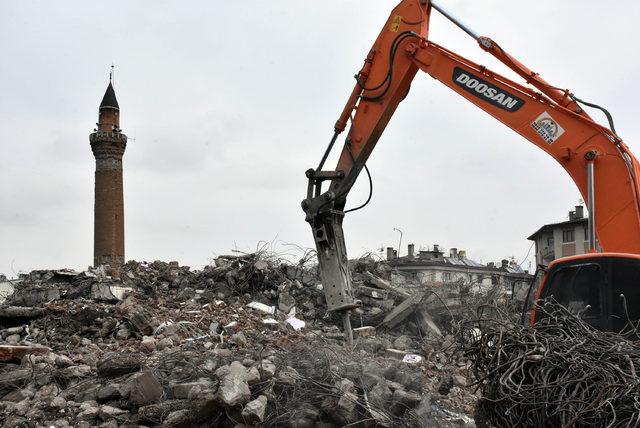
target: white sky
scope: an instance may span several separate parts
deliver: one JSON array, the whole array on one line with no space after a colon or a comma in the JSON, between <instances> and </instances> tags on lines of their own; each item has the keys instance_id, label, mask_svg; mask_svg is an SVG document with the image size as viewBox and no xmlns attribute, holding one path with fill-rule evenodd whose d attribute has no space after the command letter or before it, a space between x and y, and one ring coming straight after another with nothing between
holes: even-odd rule
<instances>
[{"instance_id":1,"label":"white sky","mask_svg":"<svg viewBox=\"0 0 640 428\"><path fill-rule=\"evenodd\" d=\"M115 88L122 112L122 129L131 138L124 157L126 258L140 260L175 260L198 267L207 263L210 258L235 248L251 251L260 240L293 243L307 248L314 245L300 205L306 190L305 169L316 166L354 83L353 77L395 3L379 0L169 1L6 1L0 2L0 140L3 161L0 170L0 271L9 275L38 268L68 267L83 269L93 261L93 157L88 143L112 61L116 64ZM546 222L562 221L581 197L566 173L547 155L428 76L418 74L407 99L399 107L369 161L374 181L374 199L366 209L350 214L344 223L350 257L398 243L397 227L404 231L402 254L409 243L466 249L469 257L486 262L512 256L521 261L531 244L525 238ZM580 98L606 106L614 116L618 132L635 153L640 152L640 122L634 100L639 97L640 60L637 49L640 2L630 1L578 1L440 0L479 33L490 37L554 85L571 88ZM429 38L494 70L513 76L435 10ZM347 204L354 207L367 197L367 181L362 175Z\"/></svg>"}]
</instances>

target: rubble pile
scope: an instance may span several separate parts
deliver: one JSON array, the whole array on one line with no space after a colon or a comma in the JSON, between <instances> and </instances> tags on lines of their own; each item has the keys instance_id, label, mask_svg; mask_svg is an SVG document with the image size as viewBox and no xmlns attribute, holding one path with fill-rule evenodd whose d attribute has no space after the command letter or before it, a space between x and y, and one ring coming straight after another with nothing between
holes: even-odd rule
<instances>
[{"instance_id":1,"label":"rubble pile","mask_svg":"<svg viewBox=\"0 0 640 428\"><path fill-rule=\"evenodd\" d=\"M0 307L0 418L5 427L70 426L232 426L457 426L473 423L466 415L472 412L476 397L468 390L467 370L471 363L456 349L454 337L445 331L421 330L419 320L437 327L418 303L425 299L388 283L374 266L360 270L355 293L366 298L354 314L355 345L346 347L344 336L325 309L323 292L315 267L305 263L289 264L263 253L220 257L199 272L173 262L126 263L119 278L111 278L100 268L79 273L65 270L30 272L15 283L15 290ZM411 329L399 321L393 326L383 320L411 319Z\"/></svg>"},{"instance_id":2,"label":"rubble pile","mask_svg":"<svg viewBox=\"0 0 640 428\"><path fill-rule=\"evenodd\" d=\"M466 353L474 362L473 368L483 394L478 404L476 419L480 426L519 426L528 427L551 426L577 427L594 426L620 427L637 426L640 421L640 382L637 371L640 366L640 348L637 325L630 325L625 335L595 330L577 315L552 301L538 306L543 316L536 324L535 330L512 322L507 315L494 310L476 320L478 336L467 344Z\"/></svg>"}]
</instances>

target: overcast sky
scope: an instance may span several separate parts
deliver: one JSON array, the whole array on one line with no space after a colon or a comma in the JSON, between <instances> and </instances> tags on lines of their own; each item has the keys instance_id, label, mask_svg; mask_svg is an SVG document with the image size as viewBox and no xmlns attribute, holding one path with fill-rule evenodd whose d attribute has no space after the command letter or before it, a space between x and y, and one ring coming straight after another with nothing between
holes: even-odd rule
<instances>
[{"instance_id":1,"label":"overcast sky","mask_svg":"<svg viewBox=\"0 0 640 428\"><path fill-rule=\"evenodd\" d=\"M312 236L299 204L306 194L305 169L316 166L354 83L353 77L396 2L379 0L163 1L56 2L52 1L0 1L0 140L3 161L0 170L0 271L9 275L38 268L85 268L92 262L94 167L88 136L97 120L98 106L107 85L109 65L116 63L115 87L121 110L121 127L130 139L124 158L126 259L175 260L200 268L216 255L235 249L250 251L262 240L313 247ZM349 215L344 223L350 257L398 243L398 228L404 232L402 254L409 243L466 249L471 258L486 262L513 256L520 262L532 243L525 238L544 223L562 221L581 197L565 171L546 154L433 79L419 73L406 100L400 105L368 163L374 179L374 199L365 209ZM580 98L608 107L614 116L618 132L635 153L640 153L640 123L635 101L639 96L640 57L636 48L640 3L635 1L586 1L440 0L479 33L490 37L554 85L571 88ZM513 76L435 10L429 35L432 40L494 70ZM367 181L362 175L347 204L354 207L367 197Z\"/></svg>"}]
</instances>

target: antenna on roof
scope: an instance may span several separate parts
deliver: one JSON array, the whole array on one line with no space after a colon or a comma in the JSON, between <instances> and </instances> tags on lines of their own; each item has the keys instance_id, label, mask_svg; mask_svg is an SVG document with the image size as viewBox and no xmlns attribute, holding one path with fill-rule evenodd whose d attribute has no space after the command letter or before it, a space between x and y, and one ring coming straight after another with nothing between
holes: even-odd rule
<instances>
[{"instance_id":1,"label":"antenna on roof","mask_svg":"<svg viewBox=\"0 0 640 428\"><path fill-rule=\"evenodd\" d=\"M114 79L114 65L112 62L111 69L109 75L109 79L110 83L113 83Z\"/></svg>"}]
</instances>

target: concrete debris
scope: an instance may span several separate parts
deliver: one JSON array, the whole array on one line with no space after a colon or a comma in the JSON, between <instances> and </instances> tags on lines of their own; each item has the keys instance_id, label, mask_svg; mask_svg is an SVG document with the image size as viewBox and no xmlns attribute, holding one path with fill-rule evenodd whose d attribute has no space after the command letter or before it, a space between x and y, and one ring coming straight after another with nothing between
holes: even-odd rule
<instances>
[{"instance_id":1,"label":"concrete debris","mask_svg":"<svg viewBox=\"0 0 640 428\"><path fill-rule=\"evenodd\" d=\"M434 334L438 337L442 337L443 335L440 329L434 321L429 313L426 308L419 308L415 313L416 322L423 332L428 333L430 332Z\"/></svg>"},{"instance_id":2,"label":"concrete debris","mask_svg":"<svg viewBox=\"0 0 640 428\"><path fill-rule=\"evenodd\" d=\"M354 293L364 304L353 312L355 348L346 347L339 314L327 313L322 288L315 266L289 264L262 253L237 256L223 256L199 272L173 262L125 263L117 279L96 268L85 272L35 271L13 282L15 290L0 307L0 410L9 426L211 426L232 427L241 422L248 426L342 426L368 420L383 426L419 426L415 415L419 410L432 426L450 426L433 411L430 403L437 398L440 407L471 415L476 398L464 385L469 384L466 359L451 346L456 340L445 340L451 322L421 303L430 299L397 286L386 267L361 259L350 264L354 278ZM438 393L438 381L446 374L456 380L446 395Z\"/></svg>"},{"instance_id":3,"label":"concrete debris","mask_svg":"<svg viewBox=\"0 0 640 428\"><path fill-rule=\"evenodd\" d=\"M388 328L394 328L404 321L415 312L424 297L424 293L415 293L403 301L390 312L384 319L382 324Z\"/></svg>"},{"instance_id":4,"label":"concrete debris","mask_svg":"<svg viewBox=\"0 0 640 428\"><path fill-rule=\"evenodd\" d=\"M136 373L130 378L125 386L125 390L129 392L129 402L136 406L143 406L157 402L164 394L163 388L159 381L152 373L145 371L146 372Z\"/></svg>"},{"instance_id":5,"label":"concrete debris","mask_svg":"<svg viewBox=\"0 0 640 428\"><path fill-rule=\"evenodd\" d=\"M228 406L233 406L247 402L250 398L251 394L247 380L247 370L239 361L235 361L229 365L221 367L216 372L217 377L221 380L218 392L221 401Z\"/></svg>"},{"instance_id":6,"label":"concrete debris","mask_svg":"<svg viewBox=\"0 0 640 428\"><path fill-rule=\"evenodd\" d=\"M400 336L394 340L393 344L395 348L401 350L405 351L413 349L414 344L412 339L408 336L406 335L402 335Z\"/></svg>"},{"instance_id":7,"label":"concrete debris","mask_svg":"<svg viewBox=\"0 0 640 428\"><path fill-rule=\"evenodd\" d=\"M137 371L141 368L144 360L145 359L143 355L136 353L113 353L107 353L96 363L98 376L105 377L114 377Z\"/></svg>"},{"instance_id":8,"label":"concrete debris","mask_svg":"<svg viewBox=\"0 0 640 428\"><path fill-rule=\"evenodd\" d=\"M279 294L278 303L278 309L283 312L287 314L295 307L296 303L295 299L289 294L287 292L283 292Z\"/></svg>"},{"instance_id":9,"label":"concrete debris","mask_svg":"<svg viewBox=\"0 0 640 428\"><path fill-rule=\"evenodd\" d=\"M409 297L410 293L397 287L392 286L389 282L382 279L376 276L369 272L365 272L364 277L365 275L365 282L381 289L386 290L392 291L404 297Z\"/></svg>"},{"instance_id":10,"label":"concrete debris","mask_svg":"<svg viewBox=\"0 0 640 428\"><path fill-rule=\"evenodd\" d=\"M262 395L246 404L242 411L242 416L246 422L252 424L265 421L264 419L267 407L267 402L268 400L266 396Z\"/></svg>"},{"instance_id":11,"label":"concrete debris","mask_svg":"<svg viewBox=\"0 0 640 428\"><path fill-rule=\"evenodd\" d=\"M91 299L98 301L105 301L116 302L122 300L127 292L131 292L134 290L129 287L124 287L115 285L111 285L104 283L95 283L91 285Z\"/></svg>"},{"instance_id":12,"label":"concrete debris","mask_svg":"<svg viewBox=\"0 0 640 428\"><path fill-rule=\"evenodd\" d=\"M172 395L174 399L185 399L190 398L194 389L200 390L199 392L208 390L214 392L218 386L217 384L210 379L206 378L201 378L194 382L180 383L174 384L170 387Z\"/></svg>"}]
</instances>

